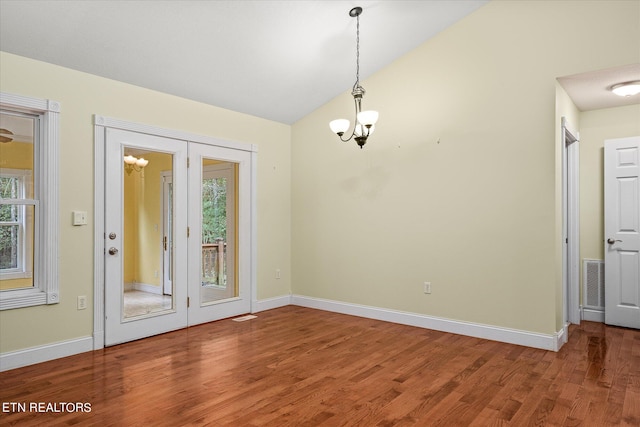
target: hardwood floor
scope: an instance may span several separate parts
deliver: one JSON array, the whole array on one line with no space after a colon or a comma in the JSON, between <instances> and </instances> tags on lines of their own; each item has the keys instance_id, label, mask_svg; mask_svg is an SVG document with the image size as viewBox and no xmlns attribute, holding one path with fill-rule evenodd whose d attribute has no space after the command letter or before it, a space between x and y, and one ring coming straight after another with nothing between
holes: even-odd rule
<instances>
[{"instance_id":1,"label":"hardwood floor","mask_svg":"<svg viewBox=\"0 0 640 427\"><path fill-rule=\"evenodd\" d=\"M640 425L640 331L587 322L570 328L570 341L557 353L298 307L292 306L259 313L257 318L243 323L224 320L92 352L0 373L0 425L26 425L179 426L183 425L242 426L499 426L573 426ZM42 411L58 409L62 412L30 412L30 405L40 405ZM67 412L79 408L59 403L77 403L88 412ZM18 403L26 405L22 413Z\"/></svg>"}]
</instances>

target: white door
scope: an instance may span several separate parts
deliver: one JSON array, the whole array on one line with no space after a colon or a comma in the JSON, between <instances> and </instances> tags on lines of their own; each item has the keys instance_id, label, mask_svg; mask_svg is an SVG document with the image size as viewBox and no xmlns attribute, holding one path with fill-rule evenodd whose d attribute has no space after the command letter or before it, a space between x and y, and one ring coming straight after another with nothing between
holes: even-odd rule
<instances>
[{"instance_id":1,"label":"white door","mask_svg":"<svg viewBox=\"0 0 640 427\"><path fill-rule=\"evenodd\" d=\"M187 246L187 143L179 140L108 128L106 133L105 160L105 345L111 345L161 333L187 326L187 273L186 268ZM172 291L170 295L163 295L163 220L162 171L171 171L173 216L171 220L173 239Z\"/></svg>"},{"instance_id":2,"label":"white door","mask_svg":"<svg viewBox=\"0 0 640 427\"><path fill-rule=\"evenodd\" d=\"M250 216L250 152L193 143L189 143L189 150L189 267L189 311L188 320L191 325L248 313L251 309L250 284L251 261Z\"/></svg>"},{"instance_id":3,"label":"white door","mask_svg":"<svg viewBox=\"0 0 640 427\"><path fill-rule=\"evenodd\" d=\"M640 137L605 140L604 148L605 160L605 243L605 323L625 327L640 328Z\"/></svg>"}]
</instances>

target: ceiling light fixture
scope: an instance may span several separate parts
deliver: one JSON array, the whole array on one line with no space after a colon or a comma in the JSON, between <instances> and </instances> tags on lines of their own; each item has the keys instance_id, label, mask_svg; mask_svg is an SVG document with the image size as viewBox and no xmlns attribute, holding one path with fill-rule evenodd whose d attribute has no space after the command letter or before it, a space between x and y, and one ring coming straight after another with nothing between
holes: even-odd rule
<instances>
[{"instance_id":1,"label":"ceiling light fixture","mask_svg":"<svg viewBox=\"0 0 640 427\"><path fill-rule=\"evenodd\" d=\"M349 15L356 18L357 22L356 27L356 80L351 93L354 99L356 118L354 122L354 127L350 135L347 139L343 139L343 135L346 133L350 126L350 121L346 119L339 119L331 121L329 125L332 131L338 135L343 142L347 142L353 138L362 149L368 138L373 132L379 115L377 111L370 110L366 111L362 111L361 106L361 102L365 92L364 88L360 86L359 77L359 17L362 13L363 9L360 7L356 7L350 10Z\"/></svg>"},{"instance_id":2,"label":"ceiling light fixture","mask_svg":"<svg viewBox=\"0 0 640 427\"><path fill-rule=\"evenodd\" d=\"M610 90L615 94L619 96L626 97L636 95L640 93L640 79L635 81L631 81L617 84L611 86Z\"/></svg>"}]
</instances>

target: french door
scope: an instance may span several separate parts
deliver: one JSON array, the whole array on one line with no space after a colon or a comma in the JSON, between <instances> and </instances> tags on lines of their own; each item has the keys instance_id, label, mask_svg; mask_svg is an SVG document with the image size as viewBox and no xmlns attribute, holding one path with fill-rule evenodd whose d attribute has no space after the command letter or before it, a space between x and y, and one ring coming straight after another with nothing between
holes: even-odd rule
<instances>
[{"instance_id":1,"label":"french door","mask_svg":"<svg viewBox=\"0 0 640 427\"><path fill-rule=\"evenodd\" d=\"M250 312L250 205L250 152L243 151L111 128L106 128L105 144L105 346L121 343L201 323Z\"/></svg>"},{"instance_id":2,"label":"french door","mask_svg":"<svg viewBox=\"0 0 640 427\"><path fill-rule=\"evenodd\" d=\"M250 254L246 251L250 246L250 222L249 213L250 194L246 185L250 180L250 153L243 151L235 150L195 143L189 143L189 228L190 232L189 245L189 324L196 324L225 318L251 311L250 286Z\"/></svg>"},{"instance_id":3,"label":"french door","mask_svg":"<svg viewBox=\"0 0 640 427\"><path fill-rule=\"evenodd\" d=\"M172 290L167 296L163 290L164 275L162 265L163 232L162 207L163 174L170 177L172 184L172 240L174 254L187 254L187 216L186 211L174 208L187 205L187 144L183 141L108 128L106 132L105 161L105 344L110 345L142 338L187 326L187 276L186 263L174 258L171 274ZM132 163L125 163L125 157Z\"/></svg>"}]
</instances>

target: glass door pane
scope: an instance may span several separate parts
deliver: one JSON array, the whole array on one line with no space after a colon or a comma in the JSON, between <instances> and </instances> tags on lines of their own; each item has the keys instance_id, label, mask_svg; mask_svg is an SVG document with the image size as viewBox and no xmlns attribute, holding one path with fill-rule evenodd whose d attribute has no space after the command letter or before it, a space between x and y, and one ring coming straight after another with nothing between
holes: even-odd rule
<instances>
[{"instance_id":1,"label":"glass door pane","mask_svg":"<svg viewBox=\"0 0 640 427\"><path fill-rule=\"evenodd\" d=\"M171 283L171 277L165 278L165 274L171 274L171 269L164 269L165 236L168 243L171 239L165 234L164 217L172 214L172 209L166 209L164 199L164 189L166 178L170 179L173 162L173 154L158 152L131 147L124 147L123 195L124 215L123 275L122 316L123 320L156 315L174 309L175 305L171 290L166 291L164 287L165 279Z\"/></svg>"},{"instance_id":2,"label":"glass door pane","mask_svg":"<svg viewBox=\"0 0 640 427\"><path fill-rule=\"evenodd\" d=\"M235 188L234 184L235 172L235 167L233 163L223 162L212 159L202 158L201 210L201 278L200 303L203 305L239 296L235 278L235 269L233 260L235 259Z\"/></svg>"}]
</instances>

